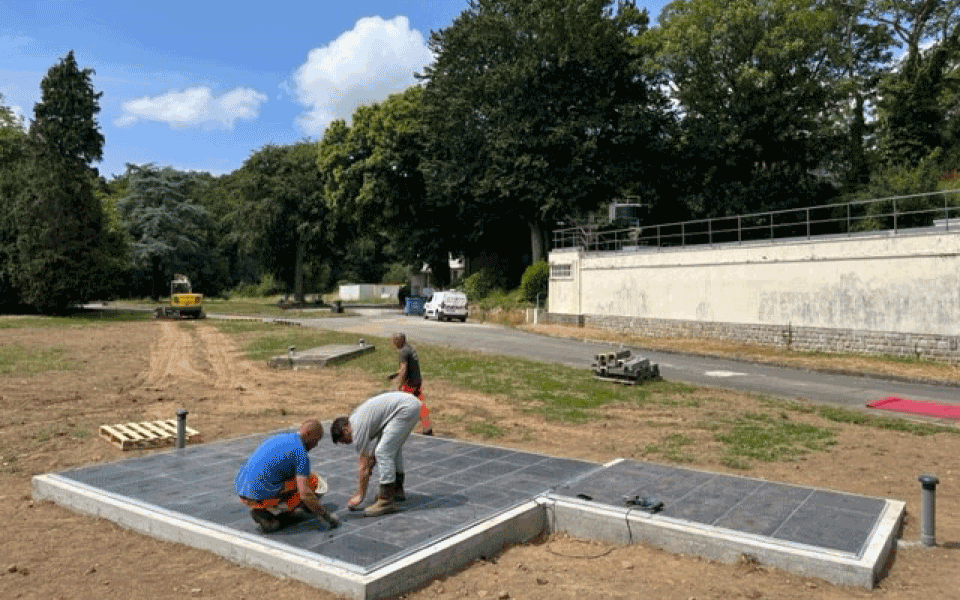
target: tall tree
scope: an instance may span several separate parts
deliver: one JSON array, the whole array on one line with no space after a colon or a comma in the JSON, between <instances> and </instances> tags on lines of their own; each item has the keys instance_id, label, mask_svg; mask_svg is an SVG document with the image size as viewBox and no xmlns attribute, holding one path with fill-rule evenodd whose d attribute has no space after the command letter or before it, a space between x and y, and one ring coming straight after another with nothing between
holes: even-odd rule
<instances>
[{"instance_id":1,"label":"tall tree","mask_svg":"<svg viewBox=\"0 0 960 600\"><path fill-rule=\"evenodd\" d=\"M16 250L17 232L15 216L17 211L16 201L25 181L24 173L27 141L26 131L22 120L7 106L3 104L3 97L0 93L0 306L12 306L20 303L19 289L13 284L14 258L17 254Z\"/></svg>"},{"instance_id":2,"label":"tall tree","mask_svg":"<svg viewBox=\"0 0 960 600\"><path fill-rule=\"evenodd\" d=\"M423 170L432 193L445 196L448 204L460 206L450 221L472 251L491 250L514 243L518 226L527 230L526 265L544 256L546 231L565 216L586 212L616 197L622 189L639 181L656 182L668 125L665 99L659 91L659 80L642 69L645 46L630 43L647 28L648 16L631 1L607 0L470 0L467 8L447 29L431 34L429 45L437 60L425 69L424 110L427 156Z\"/></svg>"},{"instance_id":3,"label":"tall tree","mask_svg":"<svg viewBox=\"0 0 960 600\"><path fill-rule=\"evenodd\" d=\"M835 103L829 84L831 47L823 42L825 34L837 28L837 14L817 0L675 0L663 10L657 35L661 62L670 74L673 93L682 114L681 148L688 168L679 174L686 177L686 198L696 216L722 216L817 203L818 182L810 173L820 162L823 140L817 137L822 113Z\"/></svg>"},{"instance_id":4,"label":"tall tree","mask_svg":"<svg viewBox=\"0 0 960 600\"><path fill-rule=\"evenodd\" d=\"M438 266L447 262L449 252L459 252L450 224L453 216L448 206L438 204L438 198L429 198L422 169L423 153L422 87L414 86L401 93L392 95L382 102L360 107L354 113L349 127L341 120L330 125L319 143L318 165L324 176L326 203L339 214L343 225L351 228L353 238L367 241L354 250L360 250L364 245L380 251L377 256L367 256L382 265L395 259L411 265L427 262ZM377 274L367 273L366 278L380 278Z\"/></svg>"},{"instance_id":5,"label":"tall tree","mask_svg":"<svg viewBox=\"0 0 960 600\"><path fill-rule=\"evenodd\" d=\"M316 144L307 141L285 146L267 145L253 153L242 166L243 176L242 200L236 220L246 251L255 253L261 260L265 269L301 302L304 298L306 281L310 270L318 268L324 260L330 260L333 254L332 233L336 225L323 200L323 182L316 161Z\"/></svg>"},{"instance_id":6,"label":"tall tree","mask_svg":"<svg viewBox=\"0 0 960 600\"><path fill-rule=\"evenodd\" d=\"M203 174L179 171L169 167L159 168L152 164L140 165L128 164L126 174L127 183L123 195L116 203L116 211L130 235L135 271L132 292L157 299L168 292L170 281L175 274L187 275L198 292L210 294L219 291L226 267L216 248L217 226L209 212L199 203L198 198L206 183Z\"/></svg>"},{"instance_id":7,"label":"tall tree","mask_svg":"<svg viewBox=\"0 0 960 600\"><path fill-rule=\"evenodd\" d=\"M906 162L915 166L934 149L945 146L950 138L949 127L952 111L956 110L960 81L956 74L960 49L960 0L876 0L871 4L872 16L887 27L905 53L882 83L879 111L882 149L885 159L891 163Z\"/></svg>"},{"instance_id":8,"label":"tall tree","mask_svg":"<svg viewBox=\"0 0 960 600\"><path fill-rule=\"evenodd\" d=\"M826 4L837 16L835 30L825 32L826 43L830 49L830 61L833 67L832 79L838 101L825 125L835 133L837 142L834 161L824 161L823 166L840 178L846 193L854 192L867 183L875 162L875 119L868 119L868 108L876 105L879 83L889 64L894 41L887 27L871 18L869 8L872 0L828 0Z\"/></svg>"},{"instance_id":9,"label":"tall tree","mask_svg":"<svg viewBox=\"0 0 960 600\"><path fill-rule=\"evenodd\" d=\"M29 128L30 150L30 174L18 201L17 224L18 235L15 278L26 302L43 311L61 311L73 304L90 299L98 293L105 277L102 244L103 212L92 185L97 172L90 164L101 159L104 139L96 119L101 93L95 92L91 80L93 69L80 69L71 50L67 55L51 68L41 82L41 100L34 106L34 118Z\"/></svg>"}]
</instances>

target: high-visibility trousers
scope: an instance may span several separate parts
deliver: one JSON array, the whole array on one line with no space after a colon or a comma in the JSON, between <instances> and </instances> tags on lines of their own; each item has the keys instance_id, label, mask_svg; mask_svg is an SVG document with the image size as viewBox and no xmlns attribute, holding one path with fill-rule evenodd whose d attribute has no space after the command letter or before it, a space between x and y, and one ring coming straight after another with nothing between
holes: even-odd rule
<instances>
[{"instance_id":1,"label":"high-visibility trousers","mask_svg":"<svg viewBox=\"0 0 960 600\"><path fill-rule=\"evenodd\" d=\"M400 391L409 393L417 397L421 403L420 417L421 431L424 432L432 431L432 423L430 419L430 412L424 400L422 392L422 385L414 386L403 384L399 387Z\"/></svg>"}]
</instances>

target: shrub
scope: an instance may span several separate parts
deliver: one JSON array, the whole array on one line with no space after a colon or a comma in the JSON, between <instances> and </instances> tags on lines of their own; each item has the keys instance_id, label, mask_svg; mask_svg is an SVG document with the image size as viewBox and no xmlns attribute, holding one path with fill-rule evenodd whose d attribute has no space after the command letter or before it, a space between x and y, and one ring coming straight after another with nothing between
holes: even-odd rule
<instances>
[{"instance_id":1,"label":"shrub","mask_svg":"<svg viewBox=\"0 0 960 600\"><path fill-rule=\"evenodd\" d=\"M471 302L477 301L486 297L496 289L504 287L500 276L494 270L487 268L483 268L463 280L462 288Z\"/></svg>"},{"instance_id":2,"label":"shrub","mask_svg":"<svg viewBox=\"0 0 960 600\"><path fill-rule=\"evenodd\" d=\"M265 274L260 282L251 283L250 282L238 284L235 288L225 295L225 297L256 298L271 296L282 292L282 286L278 286L271 274Z\"/></svg>"},{"instance_id":3,"label":"shrub","mask_svg":"<svg viewBox=\"0 0 960 600\"><path fill-rule=\"evenodd\" d=\"M520 290L521 299L528 302L535 302L539 293L541 297L547 296L550 270L549 264L543 260L539 260L528 267L522 275L519 291Z\"/></svg>"}]
</instances>

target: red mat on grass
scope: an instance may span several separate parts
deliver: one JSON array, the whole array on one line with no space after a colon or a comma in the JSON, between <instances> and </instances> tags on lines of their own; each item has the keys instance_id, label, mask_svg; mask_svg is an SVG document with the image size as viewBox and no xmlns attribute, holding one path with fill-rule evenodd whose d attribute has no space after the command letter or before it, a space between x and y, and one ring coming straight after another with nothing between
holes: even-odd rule
<instances>
[{"instance_id":1,"label":"red mat on grass","mask_svg":"<svg viewBox=\"0 0 960 600\"><path fill-rule=\"evenodd\" d=\"M914 401L896 397L889 397L866 404L868 407L887 410L944 418L960 419L960 405L950 405L934 403Z\"/></svg>"}]
</instances>

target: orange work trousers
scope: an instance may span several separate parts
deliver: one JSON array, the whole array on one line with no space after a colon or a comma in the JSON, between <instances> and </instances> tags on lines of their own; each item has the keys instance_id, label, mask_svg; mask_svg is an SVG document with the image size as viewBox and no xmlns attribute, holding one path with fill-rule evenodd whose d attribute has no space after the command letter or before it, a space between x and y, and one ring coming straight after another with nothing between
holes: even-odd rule
<instances>
[{"instance_id":1,"label":"orange work trousers","mask_svg":"<svg viewBox=\"0 0 960 600\"><path fill-rule=\"evenodd\" d=\"M281 502L285 504L287 512L292 512L300 505L301 499L296 483L296 477L284 481L283 487L279 495L275 497L259 500L250 499L240 496L242 502L251 508L256 509L266 509L274 507L278 507ZM318 488L319 481L316 473L310 473L307 479L308 485L314 493Z\"/></svg>"},{"instance_id":2,"label":"orange work trousers","mask_svg":"<svg viewBox=\"0 0 960 600\"><path fill-rule=\"evenodd\" d=\"M413 386L405 384L402 384L399 389L404 392L410 393L419 399L421 403L420 416L421 431L426 432L432 430L432 424L430 418L430 412L424 400L422 392L422 386Z\"/></svg>"}]
</instances>

